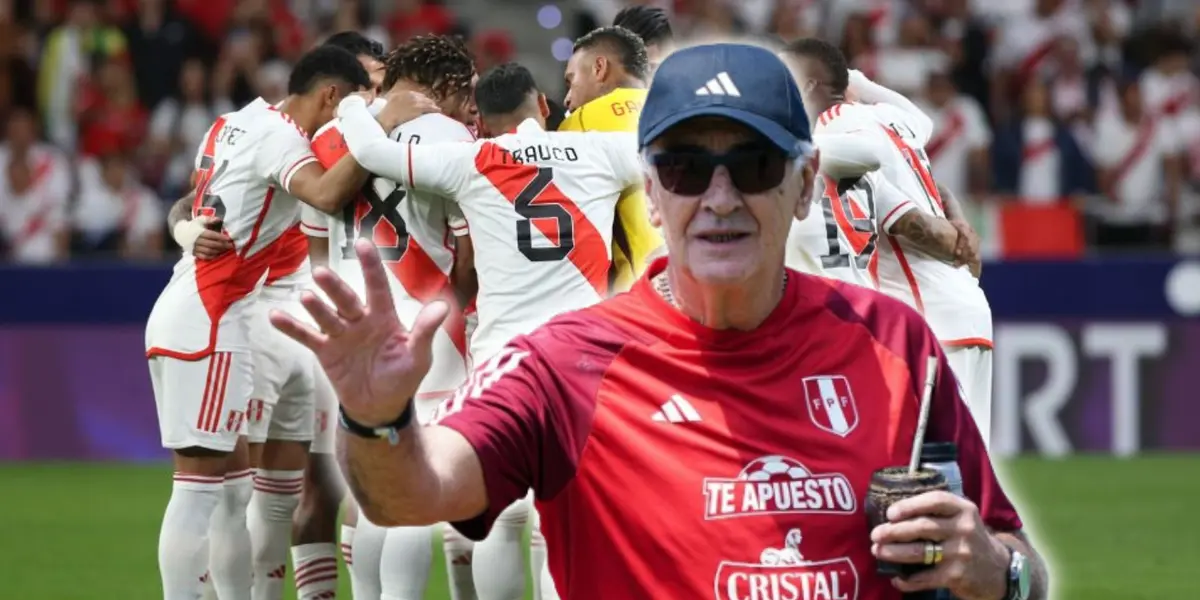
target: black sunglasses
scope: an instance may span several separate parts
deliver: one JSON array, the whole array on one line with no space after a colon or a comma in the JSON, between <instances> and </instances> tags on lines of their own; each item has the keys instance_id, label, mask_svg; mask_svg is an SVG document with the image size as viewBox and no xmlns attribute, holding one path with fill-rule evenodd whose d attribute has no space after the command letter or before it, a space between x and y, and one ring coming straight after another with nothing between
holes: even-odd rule
<instances>
[{"instance_id":1,"label":"black sunglasses","mask_svg":"<svg viewBox=\"0 0 1200 600\"><path fill-rule=\"evenodd\" d=\"M699 147L672 148L650 154L647 159L655 169L662 187L672 193L688 196L702 195L709 187L716 168L723 165L728 171L734 187L742 193L753 194L762 193L781 185L787 170L788 156L776 148L755 145L747 147L739 147L723 154L716 154Z\"/></svg>"}]
</instances>

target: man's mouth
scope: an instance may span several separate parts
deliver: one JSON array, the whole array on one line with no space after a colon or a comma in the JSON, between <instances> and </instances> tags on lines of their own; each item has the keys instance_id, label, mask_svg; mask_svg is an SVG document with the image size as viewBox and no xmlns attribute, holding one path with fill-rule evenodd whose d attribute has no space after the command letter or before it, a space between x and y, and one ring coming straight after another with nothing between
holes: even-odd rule
<instances>
[{"instance_id":1,"label":"man's mouth","mask_svg":"<svg viewBox=\"0 0 1200 600\"><path fill-rule=\"evenodd\" d=\"M719 244L732 243L743 239L749 237L750 234L746 233L715 233L711 234L702 234L697 237L709 243Z\"/></svg>"}]
</instances>

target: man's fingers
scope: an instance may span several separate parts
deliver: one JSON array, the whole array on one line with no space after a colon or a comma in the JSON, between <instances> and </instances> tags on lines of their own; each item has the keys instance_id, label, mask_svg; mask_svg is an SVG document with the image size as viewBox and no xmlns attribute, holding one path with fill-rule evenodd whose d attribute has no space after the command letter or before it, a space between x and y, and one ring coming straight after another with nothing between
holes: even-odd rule
<instances>
[{"instance_id":1,"label":"man's fingers","mask_svg":"<svg viewBox=\"0 0 1200 600\"><path fill-rule=\"evenodd\" d=\"M947 491L932 491L901 500L890 506L887 512L887 517L890 522L894 523L911 519L920 516L934 516L951 517L956 516L963 511L965 501Z\"/></svg>"},{"instance_id":2,"label":"man's fingers","mask_svg":"<svg viewBox=\"0 0 1200 600\"><path fill-rule=\"evenodd\" d=\"M289 337L315 352L319 351L328 339L325 335L315 330L291 316L279 310L272 310L269 314L269 319L273 326Z\"/></svg>"},{"instance_id":3,"label":"man's fingers","mask_svg":"<svg viewBox=\"0 0 1200 600\"><path fill-rule=\"evenodd\" d=\"M362 268L366 290L366 301L367 309L373 314L384 311L394 314L395 306L386 270L376 247L369 239L359 238L355 243L355 249Z\"/></svg>"},{"instance_id":4,"label":"man's fingers","mask_svg":"<svg viewBox=\"0 0 1200 600\"><path fill-rule=\"evenodd\" d=\"M409 348L429 348L436 332L449 313L449 305L442 301L435 301L424 306L415 319L410 336Z\"/></svg>"},{"instance_id":5,"label":"man's fingers","mask_svg":"<svg viewBox=\"0 0 1200 600\"><path fill-rule=\"evenodd\" d=\"M301 303L324 333L331 337L335 337L345 332L346 324L330 306L312 292L306 292L301 295Z\"/></svg>"},{"instance_id":6,"label":"man's fingers","mask_svg":"<svg viewBox=\"0 0 1200 600\"><path fill-rule=\"evenodd\" d=\"M907 542L905 543L896 543L876 544L872 545L872 552L877 559L882 561L903 564L924 564L925 554L925 542Z\"/></svg>"},{"instance_id":7,"label":"man's fingers","mask_svg":"<svg viewBox=\"0 0 1200 600\"><path fill-rule=\"evenodd\" d=\"M922 540L942 541L950 537L953 532L953 520L946 518L939 518L920 516L906 520L878 525L871 533L871 540L877 544L893 544L911 542Z\"/></svg>"},{"instance_id":8,"label":"man's fingers","mask_svg":"<svg viewBox=\"0 0 1200 600\"><path fill-rule=\"evenodd\" d=\"M337 314L352 322L360 319L365 315L362 301L350 286L337 275L327 268L319 267L313 271L313 278L320 289L325 293L336 309Z\"/></svg>"},{"instance_id":9,"label":"man's fingers","mask_svg":"<svg viewBox=\"0 0 1200 600\"><path fill-rule=\"evenodd\" d=\"M904 593L939 589L948 587L948 575L949 567L948 563L943 562L933 568L924 570L907 577L897 577L892 579L893 586Z\"/></svg>"}]
</instances>

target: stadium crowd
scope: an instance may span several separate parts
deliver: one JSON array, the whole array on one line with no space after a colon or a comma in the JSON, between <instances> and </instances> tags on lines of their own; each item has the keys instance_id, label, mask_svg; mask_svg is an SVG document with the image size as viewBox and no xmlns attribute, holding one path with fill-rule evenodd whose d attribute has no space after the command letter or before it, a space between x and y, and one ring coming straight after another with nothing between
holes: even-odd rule
<instances>
[{"instance_id":1,"label":"stadium crowd","mask_svg":"<svg viewBox=\"0 0 1200 600\"><path fill-rule=\"evenodd\" d=\"M1189 250L1200 185L1200 84L1194 70L1194 34L1200 26L1200 9L1188 2L1100 0L1031 0L993 3L964 0L655 0L671 14L676 33L685 38L740 34L791 39L816 33L838 43L856 67L878 82L917 99L935 119L937 133L929 149L939 181L980 203L1070 204L1090 216L1089 241L1099 247L1168 247L1174 231L1178 249ZM282 97L290 61L331 31L354 29L384 43L421 33L471 33L439 2L403 0L380 12L370 1L305 2L300 0L60 0L56 2L5 0L0 3L3 67L0 73L0 120L4 121L0 160L0 243L5 261L34 264L93 257L158 260L173 249L163 227L164 206L188 187L193 151L214 117L258 97ZM470 38L481 70L509 59L518 48L504 32L485 32ZM582 0L575 29L581 34L611 19L624 3L618 0Z\"/></svg>"}]
</instances>

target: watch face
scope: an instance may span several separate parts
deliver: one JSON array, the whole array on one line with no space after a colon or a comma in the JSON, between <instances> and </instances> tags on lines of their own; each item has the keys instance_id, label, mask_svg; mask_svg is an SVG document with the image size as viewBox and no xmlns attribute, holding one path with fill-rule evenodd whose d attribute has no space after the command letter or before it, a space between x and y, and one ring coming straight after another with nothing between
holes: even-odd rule
<instances>
[{"instance_id":1,"label":"watch face","mask_svg":"<svg viewBox=\"0 0 1200 600\"><path fill-rule=\"evenodd\" d=\"M1031 585L1031 576L1030 567L1025 556L1018 552L1014 551L1010 571L1010 577L1014 579L1014 600L1025 600L1029 598Z\"/></svg>"}]
</instances>

